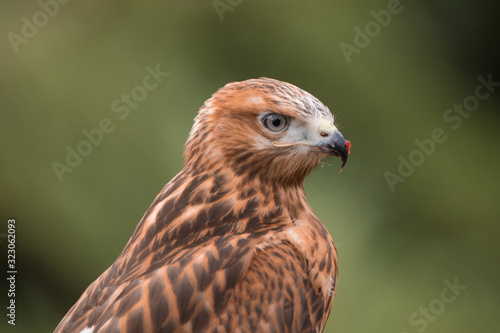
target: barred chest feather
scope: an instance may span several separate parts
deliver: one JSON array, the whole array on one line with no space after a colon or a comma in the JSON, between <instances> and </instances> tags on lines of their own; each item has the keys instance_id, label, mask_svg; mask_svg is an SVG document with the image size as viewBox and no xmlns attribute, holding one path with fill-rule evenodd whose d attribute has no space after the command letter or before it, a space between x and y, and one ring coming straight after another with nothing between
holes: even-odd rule
<instances>
[{"instance_id":1,"label":"barred chest feather","mask_svg":"<svg viewBox=\"0 0 500 333\"><path fill-rule=\"evenodd\" d=\"M151 258L152 266L170 264L179 260L189 260L196 255L195 249L203 245L211 245L218 254L225 251L217 246L233 243L248 244L258 251L286 242L291 243L307 263L311 282L318 293L322 294L325 300L330 299L335 287L337 270L336 263L337 253L332 239L327 230L314 214L308 204L302 187L280 187L275 184L266 184L257 179L249 179L247 175L228 175L227 170L194 174L186 169L173 179L158 196L144 216L131 240L138 238L144 240L128 251L138 257L138 265L142 254L151 253L162 253L159 257ZM193 251L179 252L175 249L190 247ZM133 266L134 260L122 258L122 261Z\"/></svg>"},{"instance_id":2,"label":"barred chest feather","mask_svg":"<svg viewBox=\"0 0 500 333\"><path fill-rule=\"evenodd\" d=\"M265 78L228 84L212 96L200 110L186 144L184 167L161 191L147 210L124 249L112 265L90 285L56 328L55 332L122 332L322 332L329 315L336 289L337 267L337 254L332 238L313 212L307 202L302 183L307 174L327 155L340 156L344 167L351 145L335 127L330 110L312 95L288 83Z\"/></svg>"}]
</instances>

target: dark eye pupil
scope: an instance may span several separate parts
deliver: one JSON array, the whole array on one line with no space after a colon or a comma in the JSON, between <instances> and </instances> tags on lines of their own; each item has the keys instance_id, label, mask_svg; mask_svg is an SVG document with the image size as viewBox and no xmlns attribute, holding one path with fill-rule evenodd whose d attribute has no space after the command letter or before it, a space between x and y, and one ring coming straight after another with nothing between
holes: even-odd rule
<instances>
[{"instance_id":1,"label":"dark eye pupil","mask_svg":"<svg viewBox=\"0 0 500 333\"><path fill-rule=\"evenodd\" d=\"M270 130L275 133L283 131L286 127L287 122L285 117L281 115L277 114L269 114L264 117L263 121L263 125L269 130Z\"/></svg>"},{"instance_id":2,"label":"dark eye pupil","mask_svg":"<svg viewBox=\"0 0 500 333\"><path fill-rule=\"evenodd\" d=\"M279 127L281 124L281 119L280 119L277 117L273 117L271 121L273 126L275 127Z\"/></svg>"}]
</instances>

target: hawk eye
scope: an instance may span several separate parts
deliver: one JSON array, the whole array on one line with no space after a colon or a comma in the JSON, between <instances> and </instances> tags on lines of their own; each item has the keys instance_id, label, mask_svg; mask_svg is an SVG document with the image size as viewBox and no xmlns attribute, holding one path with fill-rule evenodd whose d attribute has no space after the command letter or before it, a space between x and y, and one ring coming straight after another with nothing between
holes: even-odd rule
<instances>
[{"instance_id":1,"label":"hawk eye","mask_svg":"<svg viewBox=\"0 0 500 333\"><path fill-rule=\"evenodd\" d=\"M280 132L287 128L287 122L286 118L282 115L278 114L267 114L263 119L263 124L266 128L272 132Z\"/></svg>"}]
</instances>

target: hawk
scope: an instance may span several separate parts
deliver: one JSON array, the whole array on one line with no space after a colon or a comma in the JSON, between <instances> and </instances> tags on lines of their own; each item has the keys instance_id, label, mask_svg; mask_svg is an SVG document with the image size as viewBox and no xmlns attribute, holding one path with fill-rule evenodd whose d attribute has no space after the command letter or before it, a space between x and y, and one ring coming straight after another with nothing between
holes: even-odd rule
<instances>
[{"instance_id":1,"label":"hawk","mask_svg":"<svg viewBox=\"0 0 500 333\"><path fill-rule=\"evenodd\" d=\"M268 78L260 78L227 84L216 92L199 110L185 147L183 168L161 191L146 212L119 257L98 279L91 284L58 325L54 332L102 333L114 332L322 332L329 315L336 288L337 268L337 253L331 236L309 207L302 184L305 177L327 155L340 156L343 168L352 146L335 127L332 112L314 96L291 84Z\"/></svg>"}]
</instances>

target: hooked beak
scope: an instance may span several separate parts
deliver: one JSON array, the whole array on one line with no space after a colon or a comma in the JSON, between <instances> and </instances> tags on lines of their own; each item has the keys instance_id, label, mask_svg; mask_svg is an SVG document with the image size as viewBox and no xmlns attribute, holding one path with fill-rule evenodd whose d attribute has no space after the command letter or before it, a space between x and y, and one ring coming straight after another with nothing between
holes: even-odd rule
<instances>
[{"instance_id":1,"label":"hooked beak","mask_svg":"<svg viewBox=\"0 0 500 333\"><path fill-rule=\"evenodd\" d=\"M342 134L336 129L335 129L331 137L324 141L319 144L318 147L322 152L335 156L340 157L342 161L341 170L342 173L342 169L345 165L349 155L351 146L351 142L349 140L345 140Z\"/></svg>"}]
</instances>

